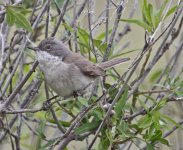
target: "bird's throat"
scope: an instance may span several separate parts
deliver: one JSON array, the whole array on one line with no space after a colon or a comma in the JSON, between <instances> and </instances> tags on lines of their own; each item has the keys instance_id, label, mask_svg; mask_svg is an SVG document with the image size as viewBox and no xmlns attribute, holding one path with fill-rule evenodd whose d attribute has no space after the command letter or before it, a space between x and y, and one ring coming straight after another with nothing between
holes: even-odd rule
<instances>
[{"instance_id":1,"label":"bird's throat","mask_svg":"<svg viewBox=\"0 0 183 150\"><path fill-rule=\"evenodd\" d=\"M49 53L45 51L38 51L36 52L37 54L37 59L39 62L48 61L62 61L63 60L62 57L56 56Z\"/></svg>"}]
</instances>

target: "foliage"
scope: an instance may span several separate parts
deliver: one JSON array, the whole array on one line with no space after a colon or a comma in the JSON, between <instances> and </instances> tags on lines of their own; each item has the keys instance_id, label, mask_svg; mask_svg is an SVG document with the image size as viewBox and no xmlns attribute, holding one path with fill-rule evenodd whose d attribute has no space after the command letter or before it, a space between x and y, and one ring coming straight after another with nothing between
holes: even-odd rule
<instances>
[{"instance_id":1,"label":"foliage","mask_svg":"<svg viewBox=\"0 0 183 150\"><path fill-rule=\"evenodd\" d=\"M95 149L99 150L116 149L145 149L154 150L159 143L161 148L165 146L172 147L167 137L177 129L182 128L183 120L177 121L178 115L174 114L169 115L167 112L168 106L174 103L181 103L183 95L182 66L178 68L179 63L183 40L180 34L182 25L181 14L181 10L182 2L176 1L172 5L170 0L164 0L159 8L155 10L155 4L151 1L145 0L137 1L140 6L140 10L134 8L128 12L125 8L129 4L123 1L109 2L110 9L106 9L106 3L102 6L105 12L115 10L110 18L100 19L104 15L97 16L98 12L94 13L97 17L92 17L92 6L92 1L71 1L67 4L65 0L41 1L31 1L25 0L13 4L4 2L0 3L1 7L0 16L1 31L0 32L0 46L1 50L0 59L0 124L1 128L0 141L3 146L6 140L13 149L34 149L36 150L51 149L57 146L61 149L71 149L72 145L71 140L80 141L85 145L84 149ZM106 76L96 81L94 90L89 92L90 96L84 96L72 97L65 99L61 97L54 97L55 94L44 81L44 76L37 66L35 52L31 51L43 39L52 35L62 40L73 51L81 54L94 63L99 63L105 60L122 57L130 57L132 60L106 71ZM141 48L133 44L140 44L127 35L133 32L136 34L136 28L131 27L131 23L140 26L144 31L148 31L148 35L153 35L154 41L148 41L142 33L136 38L143 39L144 43L140 43ZM133 14L136 12L142 14L142 19L134 18L123 18L123 13L129 13ZM171 52L166 58L166 62L162 62L171 45ZM168 23L164 31L160 31L160 26L165 23ZM85 23L85 16L87 19L87 27ZM52 34L55 29L56 35ZM61 17L61 23L58 22ZM123 29L124 22L126 24ZM86 10L86 17L84 7Z\"/></svg>"},{"instance_id":2,"label":"foliage","mask_svg":"<svg viewBox=\"0 0 183 150\"><path fill-rule=\"evenodd\" d=\"M170 1L168 0L164 0L163 4L162 4L158 10L155 10L152 3L148 3L147 0L141 0L140 2L141 6L142 18L142 20L134 19L119 19L122 21L126 22L133 23L143 28L149 32L152 33L154 32L160 23L161 22L163 21L169 16L173 13L174 13L177 7L176 5L166 11L166 10L168 6L167 6Z\"/></svg>"},{"instance_id":3,"label":"foliage","mask_svg":"<svg viewBox=\"0 0 183 150\"><path fill-rule=\"evenodd\" d=\"M11 26L15 24L18 27L28 30L30 33L32 30L31 26L30 24L26 17L24 16L26 13L30 13L30 10L28 10L22 7L12 6L6 6L6 20L9 26Z\"/></svg>"}]
</instances>

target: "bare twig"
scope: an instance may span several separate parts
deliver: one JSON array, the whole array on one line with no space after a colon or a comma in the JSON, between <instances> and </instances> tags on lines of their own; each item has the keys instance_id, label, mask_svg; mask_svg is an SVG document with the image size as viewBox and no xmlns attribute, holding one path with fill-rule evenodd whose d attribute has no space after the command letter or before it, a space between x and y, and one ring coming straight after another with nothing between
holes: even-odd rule
<instances>
[{"instance_id":1,"label":"bare twig","mask_svg":"<svg viewBox=\"0 0 183 150\"><path fill-rule=\"evenodd\" d=\"M122 12L124 8L124 0L121 0L119 6L117 8L116 17L112 32L109 40L108 46L104 55L103 60L104 61L108 60L108 57L111 50L114 38L118 27L119 21L121 17Z\"/></svg>"},{"instance_id":2,"label":"bare twig","mask_svg":"<svg viewBox=\"0 0 183 150\"><path fill-rule=\"evenodd\" d=\"M65 0L60 14L58 22L56 25L56 26L53 31L51 35L52 37L56 35L54 34L56 34L61 22L63 19L65 12L66 14L66 9L69 2L69 0Z\"/></svg>"},{"instance_id":3,"label":"bare twig","mask_svg":"<svg viewBox=\"0 0 183 150\"><path fill-rule=\"evenodd\" d=\"M27 81L28 79L32 74L35 70L36 66L37 68L38 62L36 61L29 72L28 72L26 76L24 76L24 77L17 87L16 87L12 93L3 104L0 105L0 112L4 110L5 108L6 110L6 108L10 103L11 105L11 103L15 97L18 92L20 91L23 86Z\"/></svg>"}]
</instances>

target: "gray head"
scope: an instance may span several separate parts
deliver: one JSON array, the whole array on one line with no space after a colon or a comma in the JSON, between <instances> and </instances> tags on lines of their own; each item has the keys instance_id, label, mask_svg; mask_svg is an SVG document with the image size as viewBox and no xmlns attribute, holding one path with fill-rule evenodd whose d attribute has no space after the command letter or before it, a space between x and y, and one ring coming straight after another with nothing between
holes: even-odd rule
<instances>
[{"instance_id":1,"label":"gray head","mask_svg":"<svg viewBox=\"0 0 183 150\"><path fill-rule=\"evenodd\" d=\"M49 37L51 38L47 38L40 42L39 46L38 44L39 51L43 51L48 53L54 56L62 57L63 58L67 56L70 52L67 47L63 44L63 42L53 37Z\"/></svg>"}]
</instances>

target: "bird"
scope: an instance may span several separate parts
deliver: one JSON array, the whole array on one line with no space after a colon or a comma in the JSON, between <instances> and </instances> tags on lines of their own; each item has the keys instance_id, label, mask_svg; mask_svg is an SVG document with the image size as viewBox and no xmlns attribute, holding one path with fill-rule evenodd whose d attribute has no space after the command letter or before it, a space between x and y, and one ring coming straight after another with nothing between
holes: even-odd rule
<instances>
[{"instance_id":1,"label":"bird","mask_svg":"<svg viewBox=\"0 0 183 150\"><path fill-rule=\"evenodd\" d=\"M129 60L129 58L118 58L112 59L108 61L97 64L94 63L90 61L83 56L79 53L76 53L70 50L67 47L63 42L58 39L54 37L50 37L41 41L37 48L36 49L36 56L37 60L39 63L39 67L40 69L43 73L48 86L60 96L67 98L73 96L77 93L84 91L98 78L102 76L105 76L105 71L110 68L115 66L116 65L123 63Z\"/></svg>"}]
</instances>

